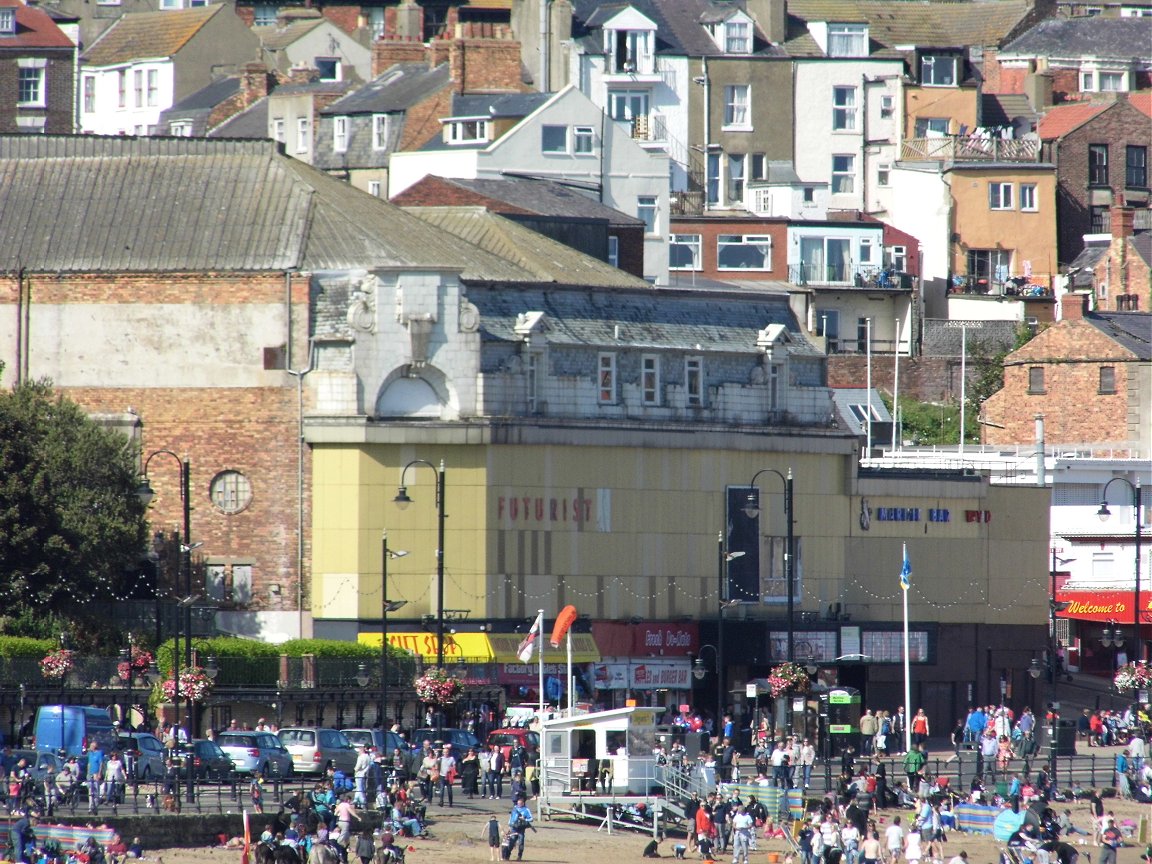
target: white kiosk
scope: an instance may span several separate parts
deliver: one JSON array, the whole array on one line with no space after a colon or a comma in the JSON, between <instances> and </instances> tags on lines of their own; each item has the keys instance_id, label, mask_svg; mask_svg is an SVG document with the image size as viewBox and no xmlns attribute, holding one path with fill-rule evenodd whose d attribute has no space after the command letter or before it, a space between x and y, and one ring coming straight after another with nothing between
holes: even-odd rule
<instances>
[{"instance_id":1,"label":"white kiosk","mask_svg":"<svg viewBox=\"0 0 1152 864\"><path fill-rule=\"evenodd\" d=\"M656 741L656 724L658 709L631 707L562 717L544 721L542 725L541 743L542 791L545 797L551 799L563 796L648 796L656 778L656 760L653 751Z\"/></svg>"}]
</instances>

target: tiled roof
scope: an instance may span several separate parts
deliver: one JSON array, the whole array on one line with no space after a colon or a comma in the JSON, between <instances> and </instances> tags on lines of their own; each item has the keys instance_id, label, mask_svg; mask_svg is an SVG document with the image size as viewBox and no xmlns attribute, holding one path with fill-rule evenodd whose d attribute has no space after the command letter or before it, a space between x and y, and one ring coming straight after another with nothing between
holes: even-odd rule
<instances>
[{"instance_id":1,"label":"tiled roof","mask_svg":"<svg viewBox=\"0 0 1152 864\"><path fill-rule=\"evenodd\" d=\"M1025 123L1031 128L1035 127L1037 112L1033 110L1027 97L1023 94L997 94L983 93L981 97L981 113L982 125L986 127L1015 126L1018 121Z\"/></svg>"},{"instance_id":2,"label":"tiled roof","mask_svg":"<svg viewBox=\"0 0 1152 864\"><path fill-rule=\"evenodd\" d=\"M525 211L541 215L605 219L609 224L635 227L644 226L642 220L602 204L594 199L561 183L545 180L526 178L474 179L439 178L440 182L454 185Z\"/></svg>"},{"instance_id":3,"label":"tiled roof","mask_svg":"<svg viewBox=\"0 0 1152 864\"><path fill-rule=\"evenodd\" d=\"M371 81L326 107L321 113L329 115L347 115L363 113L387 113L404 111L446 87L450 80L450 69L446 62L431 70L426 63L401 63L393 66Z\"/></svg>"},{"instance_id":4,"label":"tiled roof","mask_svg":"<svg viewBox=\"0 0 1152 864\"><path fill-rule=\"evenodd\" d=\"M1082 103L1056 106L1048 110L1041 119L1038 128L1039 135L1042 140L1052 140L1060 138L1075 130L1088 121L1109 108L1112 103Z\"/></svg>"},{"instance_id":5,"label":"tiled roof","mask_svg":"<svg viewBox=\"0 0 1152 864\"><path fill-rule=\"evenodd\" d=\"M1078 17L1074 18L1050 18L1040 22L1004 46L1003 55L1015 55L1070 58L1089 56L1102 60L1113 59L1127 62L1135 58L1142 58L1148 63L1152 58L1152 18L1142 17L1121 18Z\"/></svg>"},{"instance_id":6,"label":"tiled roof","mask_svg":"<svg viewBox=\"0 0 1152 864\"><path fill-rule=\"evenodd\" d=\"M463 279L476 281L495 281L567 284L601 288L647 288L647 282L607 263L586 255L508 219L478 207L418 207L405 209L415 216L483 250L520 271L518 276L506 271L492 273L479 266L471 265L464 271Z\"/></svg>"},{"instance_id":7,"label":"tiled roof","mask_svg":"<svg viewBox=\"0 0 1152 864\"><path fill-rule=\"evenodd\" d=\"M870 39L889 47L912 45L930 47L945 47L999 44L1034 7L1025 0L975 0L971 2L950 2L946 0L789 0L788 13L805 21L846 22L868 22Z\"/></svg>"},{"instance_id":8,"label":"tiled roof","mask_svg":"<svg viewBox=\"0 0 1152 864\"><path fill-rule=\"evenodd\" d=\"M215 15L225 9L225 5L211 5L186 9L125 14L102 34L83 55L82 61L89 66L108 66L144 57L164 58L173 56Z\"/></svg>"},{"instance_id":9,"label":"tiled roof","mask_svg":"<svg viewBox=\"0 0 1152 864\"><path fill-rule=\"evenodd\" d=\"M1084 321L1090 323L1132 353L1141 361L1147 362L1152 359L1152 313L1142 312L1095 312L1084 315Z\"/></svg>"},{"instance_id":10,"label":"tiled roof","mask_svg":"<svg viewBox=\"0 0 1152 864\"><path fill-rule=\"evenodd\" d=\"M1138 231L1132 235L1129 241L1131 248L1141 257L1146 267L1152 267L1152 231Z\"/></svg>"},{"instance_id":11,"label":"tiled roof","mask_svg":"<svg viewBox=\"0 0 1152 864\"><path fill-rule=\"evenodd\" d=\"M26 5L18 0L0 0L0 7L16 8L16 30L14 34L0 38L0 49L65 48L75 48L74 43L67 37L48 13L40 8Z\"/></svg>"},{"instance_id":12,"label":"tiled roof","mask_svg":"<svg viewBox=\"0 0 1152 864\"><path fill-rule=\"evenodd\" d=\"M348 269L390 266L464 269L471 265L475 250L394 206L281 153L275 142L182 138L142 138L84 136L0 135L0 271L103 272L178 272Z\"/></svg>"},{"instance_id":13,"label":"tiled roof","mask_svg":"<svg viewBox=\"0 0 1152 864\"><path fill-rule=\"evenodd\" d=\"M1147 90L1134 93L1130 93L1128 98L1130 104L1146 115L1152 118L1152 91Z\"/></svg>"},{"instance_id":14,"label":"tiled roof","mask_svg":"<svg viewBox=\"0 0 1152 864\"><path fill-rule=\"evenodd\" d=\"M583 347L627 344L634 347L747 354L755 346L758 332L772 324L781 324L789 331L791 353L816 356L820 353L803 336L785 297L760 297L684 291L669 295L649 289L598 292L571 288L515 288L471 286L467 298L480 310L482 335L489 340L521 342L523 337L514 330L520 314L531 311L545 312L549 343Z\"/></svg>"}]
</instances>

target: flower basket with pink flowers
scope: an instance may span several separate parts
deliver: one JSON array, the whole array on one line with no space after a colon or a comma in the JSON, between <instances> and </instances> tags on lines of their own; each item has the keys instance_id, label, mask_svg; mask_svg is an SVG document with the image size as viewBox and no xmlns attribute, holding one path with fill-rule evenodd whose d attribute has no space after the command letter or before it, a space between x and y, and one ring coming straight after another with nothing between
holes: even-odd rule
<instances>
[{"instance_id":1,"label":"flower basket with pink flowers","mask_svg":"<svg viewBox=\"0 0 1152 864\"><path fill-rule=\"evenodd\" d=\"M75 667L75 652L67 649L58 649L48 653L40 662L41 670L44 677L52 679L62 679Z\"/></svg>"},{"instance_id":2,"label":"flower basket with pink flowers","mask_svg":"<svg viewBox=\"0 0 1152 864\"><path fill-rule=\"evenodd\" d=\"M789 692L806 692L810 685L810 678L805 668L797 663L789 662L784 662L772 668L767 678L771 695L777 697Z\"/></svg>"},{"instance_id":3,"label":"flower basket with pink flowers","mask_svg":"<svg viewBox=\"0 0 1152 864\"><path fill-rule=\"evenodd\" d=\"M200 667L191 667L180 670L178 691L174 680L170 678L162 682L160 686L163 697L169 702L186 699L198 703L204 701L211 692L213 687L213 681Z\"/></svg>"},{"instance_id":4,"label":"flower basket with pink flowers","mask_svg":"<svg viewBox=\"0 0 1152 864\"><path fill-rule=\"evenodd\" d=\"M414 688L419 699L423 702L436 705L444 705L454 702L463 690L461 682L447 673L444 669L432 668L414 680Z\"/></svg>"},{"instance_id":5,"label":"flower basket with pink flowers","mask_svg":"<svg viewBox=\"0 0 1152 864\"><path fill-rule=\"evenodd\" d=\"M119 661L117 668L119 677L123 680L128 680L130 675L133 680L143 677L147 672L154 659L152 653L133 644L131 651L131 659L127 661Z\"/></svg>"},{"instance_id":6,"label":"flower basket with pink flowers","mask_svg":"<svg viewBox=\"0 0 1152 864\"><path fill-rule=\"evenodd\" d=\"M1131 662L1120 667L1114 675L1114 684L1119 691L1142 689L1149 687L1152 682L1152 669L1147 664L1139 662Z\"/></svg>"}]
</instances>

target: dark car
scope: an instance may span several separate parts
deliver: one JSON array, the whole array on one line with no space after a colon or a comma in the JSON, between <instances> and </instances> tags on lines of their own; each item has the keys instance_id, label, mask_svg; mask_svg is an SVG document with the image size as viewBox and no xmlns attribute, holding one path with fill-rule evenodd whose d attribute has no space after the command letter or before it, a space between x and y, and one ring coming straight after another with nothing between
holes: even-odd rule
<instances>
[{"instance_id":1,"label":"dark car","mask_svg":"<svg viewBox=\"0 0 1152 864\"><path fill-rule=\"evenodd\" d=\"M438 731L434 728L421 728L415 730L412 735L411 742L413 750L421 749L424 741L451 743L455 752L462 754L471 748L479 749L480 743L477 737L466 729L452 728L443 728Z\"/></svg>"},{"instance_id":2,"label":"dark car","mask_svg":"<svg viewBox=\"0 0 1152 864\"><path fill-rule=\"evenodd\" d=\"M234 769L233 761L214 741L206 739L195 739L179 746L174 757L183 777L188 777L187 759L191 758L192 762L191 770L192 776L198 779L224 780L231 776Z\"/></svg>"}]
</instances>

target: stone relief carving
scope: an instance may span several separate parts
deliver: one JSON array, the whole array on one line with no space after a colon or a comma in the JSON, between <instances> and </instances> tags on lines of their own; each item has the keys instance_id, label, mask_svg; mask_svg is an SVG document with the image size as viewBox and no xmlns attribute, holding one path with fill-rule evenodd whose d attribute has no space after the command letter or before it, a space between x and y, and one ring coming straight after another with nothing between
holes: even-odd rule
<instances>
[{"instance_id":1,"label":"stone relief carving","mask_svg":"<svg viewBox=\"0 0 1152 864\"><path fill-rule=\"evenodd\" d=\"M475 332L479 329L480 315L478 308L466 299L462 299L459 314L459 326L460 332L469 333Z\"/></svg>"},{"instance_id":2,"label":"stone relief carving","mask_svg":"<svg viewBox=\"0 0 1152 864\"><path fill-rule=\"evenodd\" d=\"M375 275L367 275L352 291L347 314L347 322L353 329L370 333L376 333L376 300L378 283Z\"/></svg>"}]
</instances>

